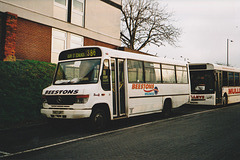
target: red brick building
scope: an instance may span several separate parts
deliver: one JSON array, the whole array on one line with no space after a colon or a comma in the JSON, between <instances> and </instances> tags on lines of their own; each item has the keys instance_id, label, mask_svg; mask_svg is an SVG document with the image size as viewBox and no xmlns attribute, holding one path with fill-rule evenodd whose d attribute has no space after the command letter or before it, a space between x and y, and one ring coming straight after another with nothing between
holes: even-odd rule
<instances>
[{"instance_id":1,"label":"red brick building","mask_svg":"<svg viewBox=\"0 0 240 160\"><path fill-rule=\"evenodd\" d=\"M56 63L58 55L63 49L73 48L82 46L97 45L113 48L121 46L120 32L121 0L44 0L40 1L30 0L26 1L8 0L0 0L0 59L4 60L27 59L43 61Z\"/></svg>"}]
</instances>

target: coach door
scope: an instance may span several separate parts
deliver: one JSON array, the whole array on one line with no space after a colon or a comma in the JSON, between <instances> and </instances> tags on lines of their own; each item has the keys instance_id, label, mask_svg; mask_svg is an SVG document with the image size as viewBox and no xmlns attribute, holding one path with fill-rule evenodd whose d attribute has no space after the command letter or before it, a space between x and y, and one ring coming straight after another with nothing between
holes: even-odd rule
<instances>
[{"instance_id":1,"label":"coach door","mask_svg":"<svg viewBox=\"0 0 240 160\"><path fill-rule=\"evenodd\" d=\"M215 82L216 86L216 104L218 104L222 103L222 72L218 71L216 71L215 81L216 83Z\"/></svg>"},{"instance_id":2,"label":"coach door","mask_svg":"<svg viewBox=\"0 0 240 160\"><path fill-rule=\"evenodd\" d=\"M124 59L112 58L111 61L111 68L112 82L113 108L113 116L116 117L124 116L126 115L125 102L125 88L124 65Z\"/></svg>"}]
</instances>

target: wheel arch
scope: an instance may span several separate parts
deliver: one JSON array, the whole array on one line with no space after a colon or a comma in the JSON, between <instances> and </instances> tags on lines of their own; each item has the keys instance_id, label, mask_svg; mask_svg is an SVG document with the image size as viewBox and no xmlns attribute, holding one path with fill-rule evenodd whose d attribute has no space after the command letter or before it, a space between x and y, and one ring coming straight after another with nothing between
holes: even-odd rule
<instances>
[{"instance_id":1,"label":"wheel arch","mask_svg":"<svg viewBox=\"0 0 240 160\"><path fill-rule=\"evenodd\" d=\"M226 91L223 95L222 102L223 106L229 105L228 104L228 95ZM224 105L224 99L226 101ZM226 96L226 100L225 98Z\"/></svg>"},{"instance_id":2,"label":"wheel arch","mask_svg":"<svg viewBox=\"0 0 240 160\"><path fill-rule=\"evenodd\" d=\"M111 119L110 109L108 104L106 103L97 103L99 104L95 104L92 108L92 113L91 114L95 111L93 110L99 109L103 110L103 112L104 110L107 116L107 118Z\"/></svg>"},{"instance_id":3,"label":"wheel arch","mask_svg":"<svg viewBox=\"0 0 240 160\"><path fill-rule=\"evenodd\" d=\"M164 100L162 112L163 113L163 117L168 118L171 116L172 112L172 99L170 98L165 98Z\"/></svg>"},{"instance_id":4,"label":"wheel arch","mask_svg":"<svg viewBox=\"0 0 240 160\"><path fill-rule=\"evenodd\" d=\"M229 97L228 96L227 92L224 92L223 96Z\"/></svg>"},{"instance_id":5,"label":"wheel arch","mask_svg":"<svg viewBox=\"0 0 240 160\"><path fill-rule=\"evenodd\" d=\"M171 109L173 104L172 103L172 98L170 97L166 97L163 102L163 108L167 106L165 105L169 105L170 103Z\"/></svg>"}]
</instances>

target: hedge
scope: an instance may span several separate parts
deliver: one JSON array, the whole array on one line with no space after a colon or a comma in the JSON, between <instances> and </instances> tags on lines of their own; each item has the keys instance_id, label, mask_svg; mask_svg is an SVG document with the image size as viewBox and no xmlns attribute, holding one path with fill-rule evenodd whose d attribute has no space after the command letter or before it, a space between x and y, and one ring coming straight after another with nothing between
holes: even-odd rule
<instances>
[{"instance_id":1,"label":"hedge","mask_svg":"<svg viewBox=\"0 0 240 160\"><path fill-rule=\"evenodd\" d=\"M24 60L22 61L10 62L6 62L0 61L0 123L0 129L10 128L28 124L31 123L38 123L44 120L43 116L39 113L42 106L42 98L41 94L43 89L51 84L56 65L50 63L31 60Z\"/></svg>"}]
</instances>

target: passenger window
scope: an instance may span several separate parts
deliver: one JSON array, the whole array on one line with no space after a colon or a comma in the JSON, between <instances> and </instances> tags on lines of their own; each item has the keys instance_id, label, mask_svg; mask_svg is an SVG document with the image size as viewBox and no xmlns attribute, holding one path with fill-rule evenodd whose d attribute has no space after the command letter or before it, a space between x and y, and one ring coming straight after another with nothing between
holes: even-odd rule
<instances>
[{"instance_id":1,"label":"passenger window","mask_svg":"<svg viewBox=\"0 0 240 160\"><path fill-rule=\"evenodd\" d=\"M156 83L156 79L154 67L154 64L149 62L144 62L144 66L145 76L145 82L148 83Z\"/></svg>"},{"instance_id":2,"label":"passenger window","mask_svg":"<svg viewBox=\"0 0 240 160\"><path fill-rule=\"evenodd\" d=\"M234 78L235 76L235 86L239 86L239 73L235 73Z\"/></svg>"},{"instance_id":3,"label":"passenger window","mask_svg":"<svg viewBox=\"0 0 240 160\"><path fill-rule=\"evenodd\" d=\"M185 67L181 67L177 66L176 68L177 82L178 83L188 83L188 81L187 68Z\"/></svg>"},{"instance_id":4,"label":"passenger window","mask_svg":"<svg viewBox=\"0 0 240 160\"><path fill-rule=\"evenodd\" d=\"M162 75L163 83L176 83L176 82L175 67L172 65L162 65Z\"/></svg>"},{"instance_id":5,"label":"passenger window","mask_svg":"<svg viewBox=\"0 0 240 160\"><path fill-rule=\"evenodd\" d=\"M223 86L228 86L228 74L226 73L229 73L224 71L223 74Z\"/></svg>"},{"instance_id":6,"label":"passenger window","mask_svg":"<svg viewBox=\"0 0 240 160\"><path fill-rule=\"evenodd\" d=\"M152 63L148 62L144 62L145 79L145 82L148 83L161 83L161 75L160 68L160 64Z\"/></svg>"},{"instance_id":7,"label":"passenger window","mask_svg":"<svg viewBox=\"0 0 240 160\"><path fill-rule=\"evenodd\" d=\"M234 86L235 85L234 82L234 76L233 72L229 72L228 76L229 78L229 86Z\"/></svg>"},{"instance_id":8,"label":"passenger window","mask_svg":"<svg viewBox=\"0 0 240 160\"><path fill-rule=\"evenodd\" d=\"M144 81L143 66L143 62L134 60L128 60L128 79L129 83L143 83Z\"/></svg>"},{"instance_id":9,"label":"passenger window","mask_svg":"<svg viewBox=\"0 0 240 160\"><path fill-rule=\"evenodd\" d=\"M104 60L102 73L101 78L101 83L103 90L108 91L110 90L110 73L109 66L109 62L108 60Z\"/></svg>"}]
</instances>

